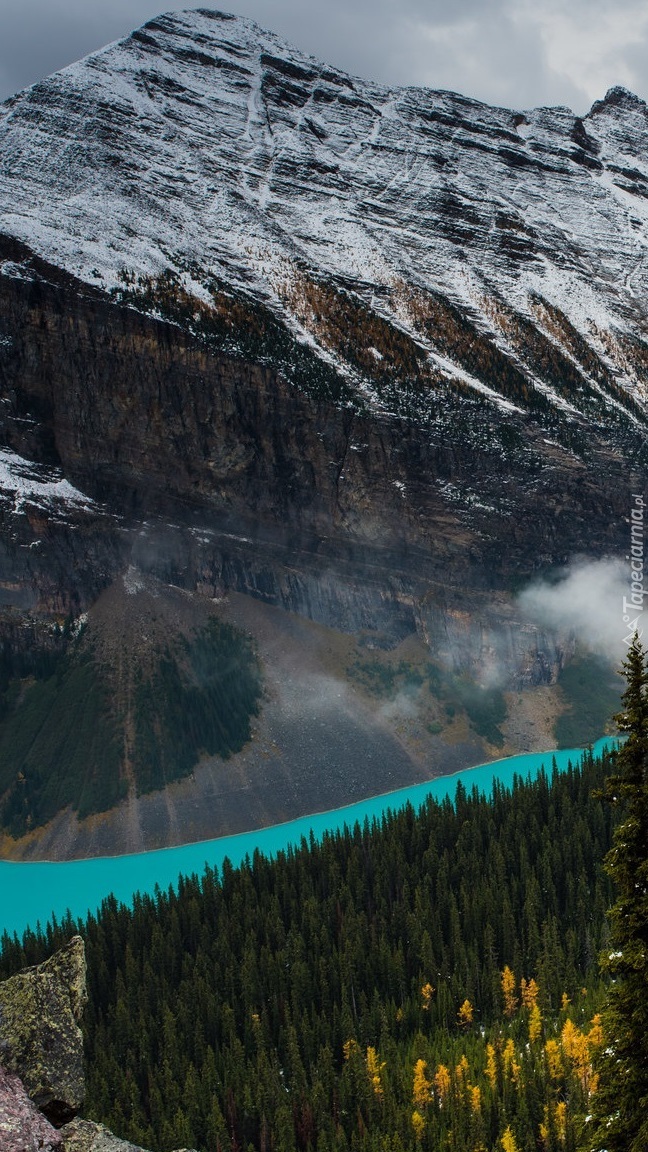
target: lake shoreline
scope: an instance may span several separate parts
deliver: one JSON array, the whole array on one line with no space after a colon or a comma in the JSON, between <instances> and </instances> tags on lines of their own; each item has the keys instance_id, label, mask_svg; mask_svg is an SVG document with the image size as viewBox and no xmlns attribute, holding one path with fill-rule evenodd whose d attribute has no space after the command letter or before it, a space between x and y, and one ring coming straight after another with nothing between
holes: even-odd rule
<instances>
[{"instance_id":1,"label":"lake shoreline","mask_svg":"<svg viewBox=\"0 0 648 1152\"><path fill-rule=\"evenodd\" d=\"M441 800L454 797L459 781L469 792L475 786L484 794L491 793L494 781L510 788L514 778L536 778L542 769L550 773L555 759L559 772L578 764L589 748L556 750L519 755L494 761L327 811L259 829L179 846L158 848L141 853L62 861L0 861L0 932L21 933L28 927L44 926L53 915L60 919L69 911L75 919L95 911L104 899L112 895L120 902L131 903L136 893L149 894L176 884L181 875L202 874L206 867L220 867L226 858L235 867L257 851L271 857L313 835L316 839L362 822L381 818L410 804L418 809L429 796ZM604 737L591 746L595 756L615 742L612 737Z\"/></svg>"}]
</instances>

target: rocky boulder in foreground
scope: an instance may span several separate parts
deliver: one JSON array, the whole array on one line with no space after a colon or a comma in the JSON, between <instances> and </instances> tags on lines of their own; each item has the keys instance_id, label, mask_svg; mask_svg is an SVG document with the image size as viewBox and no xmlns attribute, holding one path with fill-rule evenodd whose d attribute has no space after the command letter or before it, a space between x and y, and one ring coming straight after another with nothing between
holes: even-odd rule
<instances>
[{"instance_id":1,"label":"rocky boulder in foreground","mask_svg":"<svg viewBox=\"0 0 648 1152\"><path fill-rule=\"evenodd\" d=\"M68 1152L63 1137L38 1110L27 1094L23 1085L18 1076L7 1072L0 1066L0 1147L3 1152Z\"/></svg>"},{"instance_id":2,"label":"rocky boulder in foreground","mask_svg":"<svg viewBox=\"0 0 648 1152\"><path fill-rule=\"evenodd\" d=\"M65 1140L64 1146L65 1152L147 1152L139 1146L136 1146L115 1136L104 1126L91 1121L77 1118L62 1129L61 1133ZM177 1152L191 1152L191 1150L181 1149Z\"/></svg>"},{"instance_id":3,"label":"rocky boulder in foreground","mask_svg":"<svg viewBox=\"0 0 648 1152\"><path fill-rule=\"evenodd\" d=\"M85 952L82 939L76 935L68 945L42 964L28 969L0 984L0 1046L4 1067L20 1077L31 1099L53 1124L60 1125L78 1113L84 1098L83 1043L79 1025L87 997Z\"/></svg>"},{"instance_id":4,"label":"rocky boulder in foreground","mask_svg":"<svg viewBox=\"0 0 648 1152\"><path fill-rule=\"evenodd\" d=\"M140 1148L115 1136L101 1124L81 1119L77 1115L84 1097L83 1039L79 1025L87 999L85 950L82 938L75 935L68 944L43 963L26 969L0 984L0 1152L146 1152Z\"/></svg>"}]
</instances>

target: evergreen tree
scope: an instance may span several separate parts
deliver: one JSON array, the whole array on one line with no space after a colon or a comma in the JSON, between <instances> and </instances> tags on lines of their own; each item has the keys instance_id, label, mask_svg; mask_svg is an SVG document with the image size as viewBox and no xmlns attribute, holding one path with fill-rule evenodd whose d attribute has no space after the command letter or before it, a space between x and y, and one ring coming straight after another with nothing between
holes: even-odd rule
<instances>
[{"instance_id":1,"label":"evergreen tree","mask_svg":"<svg viewBox=\"0 0 648 1152\"><path fill-rule=\"evenodd\" d=\"M604 959L604 967L612 978L604 1019L605 1044L600 1062L600 1082L595 1108L596 1132L592 1147L610 1152L644 1152L648 1146L648 921L648 660L636 636L624 665L627 687L623 697L623 710L616 718L619 728L628 737L615 756L615 772L606 782L603 795L612 805L621 805L623 818L615 832L612 846L605 859L605 867L617 888L617 899L610 912L610 952Z\"/></svg>"}]
</instances>

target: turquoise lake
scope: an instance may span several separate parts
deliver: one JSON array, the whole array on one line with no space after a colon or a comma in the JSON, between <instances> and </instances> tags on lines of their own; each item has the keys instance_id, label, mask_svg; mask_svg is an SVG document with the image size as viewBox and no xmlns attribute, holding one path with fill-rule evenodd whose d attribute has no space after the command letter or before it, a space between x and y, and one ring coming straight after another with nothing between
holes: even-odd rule
<instances>
[{"instance_id":1,"label":"turquoise lake","mask_svg":"<svg viewBox=\"0 0 648 1152\"><path fill-rule=\"evenodd\" d=\"M257 850L269 857L291 845L298 846L302 837L319 839L327 832L333 832L368 820L379 819L389 811L396 811L408 803L418 809L429 796L453 799L459 780L469 792L475 785L483 794L490 794L495 779L505 786L512 785L514 776L535 778L543 766L550 774L554 758L560 771L580 762L583 749L568 750L520 755L479 766L327 812L316 814L278 825L245 833L187 845L119 857L105 857L66 862L18 862L0 861L0 934L4 931L21 934L28 927L44 926L54 914L59 920L68 909L75 918L97 910L103 900L112 893L120 902L130 903L135 893L151 894L158 885L162 890L177 882L179 875L201 874L206 865L220 867L226 857L235 866ZM601 739L592 747L595 754L611 744L609 739Z\"/></svg>"}]
</instances>

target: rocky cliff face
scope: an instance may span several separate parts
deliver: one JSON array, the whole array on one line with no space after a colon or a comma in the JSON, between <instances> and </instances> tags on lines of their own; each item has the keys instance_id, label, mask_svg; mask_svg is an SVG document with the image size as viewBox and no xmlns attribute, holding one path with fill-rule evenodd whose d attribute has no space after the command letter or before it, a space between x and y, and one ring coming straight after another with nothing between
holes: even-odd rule
<instances>
[{"instance_id":1,"label":"rocky cliff face","mask_svg":"<svg viewBox=\"0 0 648 1152\"><path fill-rule=\"evenodd\" d=\"M483 586L505 585L513 573L526 573L579 551L613 551L622 536L630 475L623 454L593 436L585 460L546 440L521 420L466 405L457 409L457 423L438 430L392 415L360 412L306 396L271 367L224 355L185 331L117 305L71 279L56 285L52 269L33 259L20 279L0 275L0 308L12 341L0 349L0 377L5 398L1 427L8 448L41 464L53 466L92 499L65 500L65 510L85 520L85 540L103 536L109 559L100 580L117 568L127 552L114 542L144 519L154 521L147 534L154 539L159 523L194 530L195 546L181 545L187 566L203 567L206 578L218 577L217 553L236 573L236 552L304 553L315 567L335 562L372 566L426 580L440 578L455 583ZM202 530L216 534L212 549ZM98 564L90 554L87 568L96 572ZM507 449L507 436L519 439ZM146 546L137 553L146 563Z\"/></svg>"},{"instance_id":2,"label":"rocky cliff face","mask_svg":"<svg viewBox=\"0 0 648 1152\"><path fill-rule=\"evenodd\" d=\"M79 616L130 569L214 601L237 591L386 648L417 634L455 672L486 684L494 666L505 689L551 683L573 647L573 636L545 634L521 621L511 590L533 574L582 554L597 557L625 552L629 494L644 484L648 363L645 266L648 119L645 104L624 90L614 89L581 120L562 108L517 112L487 107L448 93L388 89L335 72L246 21L204 10L160 17L130 37L18 95L0 107L0 620L5 656L58 645L56 626Z\"/></svg>"}]
</instances>

